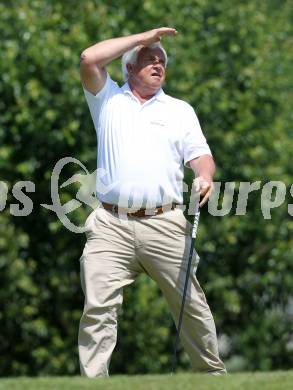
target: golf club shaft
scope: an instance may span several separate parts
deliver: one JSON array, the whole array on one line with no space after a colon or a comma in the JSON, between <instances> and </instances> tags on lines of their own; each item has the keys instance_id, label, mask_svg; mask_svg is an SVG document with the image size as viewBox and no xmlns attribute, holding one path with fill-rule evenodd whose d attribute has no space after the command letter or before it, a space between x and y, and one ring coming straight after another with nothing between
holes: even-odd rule
<instances>
[{"instance_id":1,"label":"golf club shaft","mask_svg":"<svg viewBox=\"0 0 293 390\"><path fill-rule=\"evenodd\" d=\"M175 341L173 357L172 368L172 373L174 373L176 368L177 358L177 350L179 341L180 333L182 322L184 309L186 298L187 289L189 278L192 260L194 248L195 239L196 239L198 225L200 213L198 210L195 214L192 228L190 249L187 267L184 287L181 306L180 311L177 329L176 339Z\"/></svg>"}]
</instances>

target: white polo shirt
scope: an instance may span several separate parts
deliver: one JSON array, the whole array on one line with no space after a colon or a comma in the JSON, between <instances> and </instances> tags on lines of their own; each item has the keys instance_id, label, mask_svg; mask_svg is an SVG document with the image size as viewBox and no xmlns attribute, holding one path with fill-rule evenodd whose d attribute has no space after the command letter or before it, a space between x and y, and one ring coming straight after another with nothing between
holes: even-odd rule
<instances>
[{"instance_id":1,"label":"white polo shirt","mask_svg":"<svg viewBox=\"0 0 293 390\"><path fill-rule=\"evenodd\" d=\"M127 82L121 89L107 74L107 79L103 88L95 96L84 88L85 95L97 134L98 145L97 152L97 197L101 201L125 207L146 208L168 204L172 202L183 203L183 187L184 163L205 154L212 154L203 134L197 117L192 107L187 102L166 95L161 88L154 97L142 104L132 93Z\"/></svg>"}]
</instances>

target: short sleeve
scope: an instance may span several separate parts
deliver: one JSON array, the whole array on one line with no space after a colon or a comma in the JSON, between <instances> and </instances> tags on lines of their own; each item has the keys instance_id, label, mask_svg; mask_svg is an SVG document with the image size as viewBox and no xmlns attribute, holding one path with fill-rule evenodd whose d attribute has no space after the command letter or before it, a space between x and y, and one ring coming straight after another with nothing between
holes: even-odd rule
<instances>
[{"instance_id":1,"label":"short sleeve","mask_svg":"<svg viewBox=\"0 0 293 390\"><path fill-rule=\"evenodd\" d=\"M192 107L188 106L185 117L185 133L183 141L183 156L185 165L191 160L196 158L202 155L212 155L211 151L208 145L205 137L203 133L198 119Z\"/></svg>"},{"instance_id":2,"label":"short sleeve","mask_svg":"<svg viewBox=\"0 0 293 390\"><path fill-rule=\"evenodd\" d=\"M90 92L83 86L83 89L86 100L95 126L96 127L102 106L115 92L117 88L117 84L113 81L108 73L107 74L106 81L102 89L95 95Z\"/></svg>"}]
</instances>

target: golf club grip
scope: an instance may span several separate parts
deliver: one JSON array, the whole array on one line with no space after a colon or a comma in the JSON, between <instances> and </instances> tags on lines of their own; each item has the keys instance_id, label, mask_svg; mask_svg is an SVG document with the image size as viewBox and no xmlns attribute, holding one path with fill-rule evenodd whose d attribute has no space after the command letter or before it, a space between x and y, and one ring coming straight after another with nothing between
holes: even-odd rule
<instances>
[{"instance_id":1,"label":"golf club grip","mask_svg":"<svg viewBox=\"0 0 293 390\"><path fill-rule=\"evenodd\" d=\"M199 223L200 212L199 211L195 213L193 225L192 230L191 237L195 239L197 234L198 223Z\"/></svg>"}]
</instances>

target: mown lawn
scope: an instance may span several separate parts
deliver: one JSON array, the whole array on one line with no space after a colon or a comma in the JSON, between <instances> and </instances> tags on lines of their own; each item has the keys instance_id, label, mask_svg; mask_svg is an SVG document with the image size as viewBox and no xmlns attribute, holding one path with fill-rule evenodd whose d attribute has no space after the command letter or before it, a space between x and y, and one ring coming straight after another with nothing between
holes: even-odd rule
<instances>
[{"instance_id":1,"label":"mown lawn","mask_svg":"<svg viewBox=\"0 0 293 390\"><path fill-rule=\"evenodd\" d=\"M129 376L114 376L108 379L87 379L79 377L51 377L29 378L24 377L7 379L0 379L0 390L78 390L82 389L125 390L196 390L262 390L274 390L293 389L293 371L275 371L277 372L259 373L238 373L230 374L226 377L214 377L205 375L193 374L159 375Z\"/></svg>"}]
</instances>

